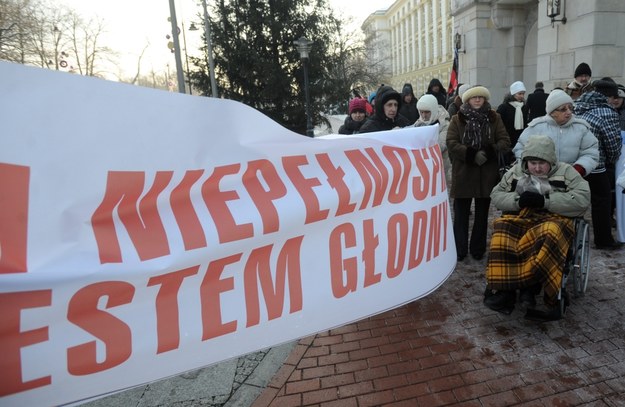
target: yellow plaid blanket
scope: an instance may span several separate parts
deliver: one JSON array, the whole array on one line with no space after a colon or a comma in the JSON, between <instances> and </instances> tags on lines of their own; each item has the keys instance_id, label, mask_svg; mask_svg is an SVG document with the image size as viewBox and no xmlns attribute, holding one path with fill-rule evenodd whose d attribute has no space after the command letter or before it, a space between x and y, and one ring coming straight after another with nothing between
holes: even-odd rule
<instances>
[{"instance_id":1,"label":"yellow plaid blanket","mask_svg":"<svg viewBox=\"0 0 625 407\"><path fill-rule=\"evenodd\" d=\"M494 230L490 246L490 250L486 272L488 288L495 290L512 290L529 287L539 282L543 287L545 301L553 306L562 283L562 274L569 247L574 237L574 220L545 211L538 211L525 208L517 215L504 215L494 221Z\"/></svg>"}]
</instances>

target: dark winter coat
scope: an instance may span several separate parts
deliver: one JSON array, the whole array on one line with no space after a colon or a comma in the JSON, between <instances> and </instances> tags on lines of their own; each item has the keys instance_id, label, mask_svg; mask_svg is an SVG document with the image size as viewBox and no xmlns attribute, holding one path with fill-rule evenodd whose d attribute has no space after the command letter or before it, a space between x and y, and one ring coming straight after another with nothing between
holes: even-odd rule
<instances>
[{"instance_id":1,"label":"dark winter coat","mask_svg":"<svg viewBox=\"0 0 625 407\"><path fill-rule=\"evenodd\" d=\"M390 86L383 86L378 89L376 95L375 110L373 115L367 119L360 129L360 133L383 131L390 130L396 127L405 127L411 124L408 120L399 113L402 104L401 95ZM384 104L391 99L394 99L398 101L399 106L398 113L394 119L388 118L384 113Z\"/></svg>"},{"instance_id":2,"label":"dark winter coat","mask_svg":"<svg viewBox=\"0 0 625 407\"><path fill-rule=\"evenodd\" d=\"M399 112L402 116L406 118L412 124L416 122L419 118L419 114L416 106L417 104L417 99L414 93L412 85L408 83L403 85L402 96L402 103ZM410 95L412 98L409 104L405 102L405 96Z\"/></svg>"},{"instance_id":3,"label":"dark winter coat","mask_svg":"<svg viewBox=\"0 0 625 407\"><path fill-rule=\"evenodd\" d=\"M450 103L449 104L447 109L450 117L452 117L456 114L457 114L462 104L462 100L461 100L460 96L455 96L452 102Z\"/></svg>"},{"instance_id":4,"label":"dark winter coat","mask_svg":"<svg viewBox=\"0 0 625 407\"><path fill-rule=\"evenodd\" d=\"M534 119L546 115L546 101L549 95L541 88L536 88L534 92L528 95L526 105L528 109L528 123Z\"/></svg>"},{"instance_id":5,"label":"dark winter coat","mask_svg":"<svg viewBox=\"0 0 625 407\"><path fill-rule=\"evenodd\" d=\"M437 98L438 104L445 107L447 104L447 94L446 90L443 86L439 79L435 78L430 81L426 94L432 94ZM435 86L439 86L439 92L435 92L431 89Z\"/></svg>"},{"instance_id":6,"label":"dark winter coat","mask_svg":"<svg viewBox=\"0 0 625 407\"><path fill-rule=\"evenodd\" d=\"M516 109L508 102L515 101L512 95L507 94L503 102L498 108L497 111L500 115L511 141L511 145L514 146L523 131L527 126L529 122L528 119L528 108L526 104L522 106L523 122L523 129L517 130L514 125Z\"/></svg>"},{"instance_id":7,"label":"dark winter coat","mask_svg":"<svg viewBox=\"0 0 625 407\"><path fill-rule=\"evenodd\" d=\"M361 127L364 123L366 121L366 117L364 120L360 121L354 121L349 114L345 119L344 124L340 126L339 130L338 131L339 134L355 134L359 133Z\"/></svg>"},{"instance_id":8,"label":"dark winter coat","mask_svg":"<svg viewBox=\"0 0 625 407\"><path fill-rule=\"evenodd\" d=\"M492 190L499 180L499 163L497 150L503 153L510 151L510 140L500 116L495 110L490 109L488 116L489 126L488 134L482 134L482 149L487 153L488 161L479 167L474 161L476 150L462 143L463 136L466 126L466 118L461 111L452 117L447 134L447 145L452 165L452 184L450 192L450 198L489 198Z\"/></svg>"}]
</instances>

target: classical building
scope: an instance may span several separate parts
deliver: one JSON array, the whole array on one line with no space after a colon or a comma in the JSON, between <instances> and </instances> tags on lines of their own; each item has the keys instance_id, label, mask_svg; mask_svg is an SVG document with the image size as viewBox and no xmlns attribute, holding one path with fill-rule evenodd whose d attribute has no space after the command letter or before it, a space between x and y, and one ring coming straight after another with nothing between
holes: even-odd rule
<instances>
[{"instance_id":1,"label":"classical building","mask_svg":"<svg viewBox=\"0 0 625 407\"><path fill-rule=\"evenodd\" d=\"M499 104L513 81L522 80L530 92L536 81L543 81L547 92L556 87L565 87L571 80L576 66L583 61L590 65L593 79L609 76L619 83L624 83L625 71L625 1L621 0L396 0L386 11L373 13L363 24L363 30L372 38L371 30L380 29L378 36L388 41L391 78L388 82L398 89L405 82L412 82L421 94L431 77L437 77L447 86L455 46L459 48L459 82L484 85L491 90L493 104Z\"/></svg>"},{"instance_id":2,"label":"classical building","mask_svg":"<svg viewBox=\"0 0 625 407\"><path fill-rule=\"evenodd\" d=\"M369 16L362 25L366 38L371 60L387 65L385 70L390 76L379 79L381 83L388 83L400 92L404 83L411 83L416 95L419 96L425 92L431 79L436 77L447 87L453 59L452 37L453 19L450 12L451 0L397 0L386 10L377 11Z\"/></svg>"}]
</instances>

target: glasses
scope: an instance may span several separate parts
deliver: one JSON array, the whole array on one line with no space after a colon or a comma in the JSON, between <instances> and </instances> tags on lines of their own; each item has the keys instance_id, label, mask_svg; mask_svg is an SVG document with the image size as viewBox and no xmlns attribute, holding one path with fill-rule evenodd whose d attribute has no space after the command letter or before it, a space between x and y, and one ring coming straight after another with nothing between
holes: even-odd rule
<instances>
[{"instance_id":1,"label":"glasses","mask_svg":"<svg viewBox=\"0 0 625 407\"><path fill-rule=\"evenodd\" d=\"M573 112L573 106L569 105L567 105L559 108L555 109L555 111L564 113L564 112L568 111Z\"/></svg>"}]
</instances>

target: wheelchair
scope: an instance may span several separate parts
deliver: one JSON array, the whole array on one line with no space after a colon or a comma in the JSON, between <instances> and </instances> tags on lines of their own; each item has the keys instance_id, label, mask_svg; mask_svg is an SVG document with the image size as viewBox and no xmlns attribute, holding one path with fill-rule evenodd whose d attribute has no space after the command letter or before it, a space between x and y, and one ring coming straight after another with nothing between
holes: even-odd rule
<instances>
[{"instance_id":1,"label":"wheelchair","mask_svg":"<svg viewBox=\"0 0 625 407\"><path fill-rule=\"evenodd\" d=\"M575 219L574 227L575 229L575 235L572 244L570 245L565 266L563 270L563 275L561 288L557 298L559 303L561 315L564 316L569 300L566 288L570 279L574 297L580 297L584 295L587 287L589 273L590 257L590 247L589 224L582 216Z\"/></svg>"},{"instance_id":2,"label":"wheelchair","mask_svg":"<svg viewBox=\"0 0 625 407\"><path fill-rule=\"evenodd\" d=\"M569 296L567 290L567 286L572 285L572 291L575 297L580 297L584 295L587 287L590 262L590 246L589 223L582 217L577 217L573 219L574 234L568 249L567 254L562 271L562 281L556 299L556 306L545 311L539 308L527 307L525 318L531 320L540 322L549 321L554 321L563 318L570 302ZM506 314L510 314L514 308L514 304L516 301L516 289L514 297L502 300L504 301L487 304L489 298L498 295L487 287L484 293L484 302L486 306L496 311ZM537 295L540 290L534 293Z\"/></svg>"}]
</instances>

